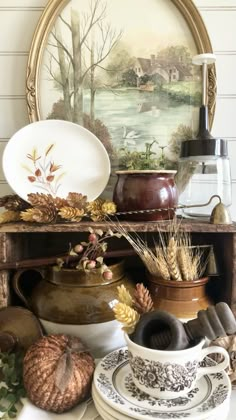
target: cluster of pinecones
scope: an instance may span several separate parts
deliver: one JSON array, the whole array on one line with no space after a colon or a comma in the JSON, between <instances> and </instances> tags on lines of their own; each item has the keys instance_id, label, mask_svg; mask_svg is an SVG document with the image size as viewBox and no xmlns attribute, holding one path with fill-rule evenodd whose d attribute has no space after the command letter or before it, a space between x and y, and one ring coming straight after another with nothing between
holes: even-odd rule
<instances>
[{"instance_id":1,"label":"cluster of pinecones","mask_svg":"<svg viewBox=\"0 0 236 420\"><path fill-rule=\"evenodd\" d=\"M72 192L68 194L66 199L58 197L54 198L51 194L35 193L28 194L28 203L16 195L7 195L1 198L0 199L0 207L4 207L6 210L0 214L0 223L5 223L19 221L43 223L54 223L60 221L80 222L85 217L87 217L95 222L104 220L106 216L116 213L116 206L112 201L99 199L91 202L87 202L87 197L81 194Z\"/></svg>"}]
</instances>

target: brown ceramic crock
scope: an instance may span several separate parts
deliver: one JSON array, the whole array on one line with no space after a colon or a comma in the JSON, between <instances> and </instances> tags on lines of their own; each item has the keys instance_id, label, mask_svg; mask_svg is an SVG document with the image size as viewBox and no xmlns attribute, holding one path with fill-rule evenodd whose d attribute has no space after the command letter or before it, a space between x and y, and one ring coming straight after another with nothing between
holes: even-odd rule
<instances>
[{"instance_id":1,"label":"brown ceramic crock","mask_svg":"<svg viewBox=\"0 0 236 420\"><path fill-rule=\"evenodd\" d=\"M103 279L100 271L96 270L88 272L72 269L61 269L59 272L52 267L42 273L42 279L34 287L28 299L25 291L25 287L30 280L33 284L32 271L27 273L22 270L18 271L13 279L14 288L17 294L32 311L37 315L47 334L67 334L79 337L86 345L92 353L94 357L101 358L112 351L125 345L124 335L119 322L115 318L112 308L118 302L117 287L123 285L133 294L134 285L129 277L125 274L124 261L121 260L108 266L113 273L113 278L108 281Z\"/></svg>"},{"instance_id":2,"label":"brown ceramic crock","mask_svg":"<svg viewBox=\"0 0 236 420\"><path fill-rule=\"evenodd\" d=\"M187 319L196 318L198 311L202 309L206 309L212 303L206 293L206 285L209 279L208 277L207 277L192 281L173 281L160 279L148 274L147 277L147 285L153 300L155 309L164 310L174 315L179 318Z\"/></svg>"},{"instance_id":3,"label":"brown ceramic crock","mask_svg":"<svg viewBox=\"0 0 236 420\"><path fill-rule=\"evenodd\" d=\"M114 189L113 200L117 206L117 212L125 212L143 210L160 209L156 212L146 212L138 214L125 215L124 218L130 220L148 221L172 219L175 212L172 208L177 206L178 202L178 196L177 189L174 178L176 171L160 170L135 170L131 171L116 171L118 178Z\"/></svg>"},{"instance_id":4,"label":"brown ceramic crock","mask_svg":"<svg viewBox=\"0 0 236 420\"><path fill-rule=\"evenodd\" d=\"M129 277L125 274L124 265L124 259L118 262L109 266L110 270L114 273L112 280L104 280L99 270L93 270L89 272L73 269L64 269L58 270L51 266L45 273L39 270L42 276L42 280L34 287L31 295L28 299L25 295L21 283L23 283L23 274L27 270L19 270L15 275L13 279L13 286L16 293L27 306L30 309L41 319L56 323L69 324L85 324L106 322L114 319L114 313L112 308L117 300L117 286L124 284L127 289L132 293L134 287Z\"/></svg>"}]
</instances>

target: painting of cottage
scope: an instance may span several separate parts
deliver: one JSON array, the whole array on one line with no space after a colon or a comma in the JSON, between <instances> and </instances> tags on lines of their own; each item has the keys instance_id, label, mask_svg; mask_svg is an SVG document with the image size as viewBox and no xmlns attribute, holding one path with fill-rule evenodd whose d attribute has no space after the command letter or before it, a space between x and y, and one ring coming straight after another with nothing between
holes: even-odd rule
<instances>
[{"instance_id":1,"label":"painting of cottage","mask_svg":"<svg viewBox=\"0 0 236 420\"><path fill-rule=\"evenodd\" d=\"M179 138L191 136L198 124L198 112L201 99L201 76L198 69L192 65L192 58L197 52L194 40L186 22L171 0L140 0L137 4L136 0L90 0L71 0L62 11L50 32L42 62L39 82L41 119L65 119L84 126L95 134L104 145L108 152L112 163L112 175L109 187L111 191L116 178L115 169L141 169L176 168L178 156Z\"/></svg>"}]
</instances>

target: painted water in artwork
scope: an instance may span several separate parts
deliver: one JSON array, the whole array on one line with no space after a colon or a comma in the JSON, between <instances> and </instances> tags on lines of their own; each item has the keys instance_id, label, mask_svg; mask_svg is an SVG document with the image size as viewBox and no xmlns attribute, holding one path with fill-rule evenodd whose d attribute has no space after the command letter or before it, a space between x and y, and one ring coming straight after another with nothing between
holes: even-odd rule
<instances>
[{"instance_id":1,"label":"painted water in artwork","mask_svg":"<svg viewBox=\"0 0 236 420\"><path fill-rule=\"evenodd\" d=\"M103 143L109 154L112 166L112 175L107 191L112 190L116 177L114 173L116 169L176 169L180 140L191 137L198 124L198 112L201 99L201 74L192 64L192 57L197 53L196 46L189 28L181 13L170 0L72 0L65 6L51 31L42 61L39 84L40 97L39 101L41 118L46 119L65 119L84 126L95 134Z\"/></svg>"}]
</instances>

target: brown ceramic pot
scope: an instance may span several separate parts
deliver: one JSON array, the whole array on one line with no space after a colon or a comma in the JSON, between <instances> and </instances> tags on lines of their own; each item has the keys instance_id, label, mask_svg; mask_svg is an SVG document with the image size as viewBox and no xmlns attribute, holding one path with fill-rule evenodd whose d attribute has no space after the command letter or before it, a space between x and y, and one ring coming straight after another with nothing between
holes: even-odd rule
<instances>
[{"instance_id":1,"label":"brown ceramic pot","mask_svg":"<svg viewBox=\"0 0 236 420\"><path fill-rule=\"evenodd\" d=\"M44 273L42 271L42 278L34 288L28 299L22 287L29 282L32 271L27 273L23 270L18 271L13 279L13 285L15 290L18 295L24 302L39 318L47 334L63 334L77 336L84 341L94 357L100 358L112 351L125 345L124 336L120 323L114 317L113 307L117 301L117 286L124 284L127 289L133 294L134 286L130 278L125 274L124 267L124 260L108 266L113 272L113 280L105 281L101 275L100 271L95 270L89 273L72 269L62 269L56 272L52 267Z\"/></svg>"},{"instance_id":2,"label":"brown ceramic pot","mask_svg":"<svg viewBox=\"0 0 236 420\"><path fill-rule=\"evenodd\" d=\"M149 274L148 277L147 285L153 300L155 309L167 311L179 318L183 318L187 319L196 318L198 310L205 309L212 303L206 293L206 285L209 279L208 277L192 281L175 281L159 279Z\"/></svg>"},{"instance_id":3,"label":"brown ceramic pot","mask_svg":"<svg viewBox=\"0 0 236 420\"><path fill-rule=\"evenodd\" d=\"M104 322L114 319L114 314L112 308L117 297L117 286L124 284L132 293L133 285L129 278L125 275L124 266L123 260L109 266L110 270L114 273L112 280L104 280L99 270L94 270L90 272L86 272L74 269L65 269L57 270L51 267L44 273L41 271L42 279L33 289L31 296L27 298L24 293L21 285L22 275L27 270L19 270L13 278L13 285L14 289L23 302L40 318L46 320L57 323L70 324L86 324Z\"/></svg>"},{"instance_id":4,"label":"brown ceramic pot","mask_svg":"<svg viewBox=\"0 0 236 420\"><path fill-rule=\"evenodd\" d=\"M140 220L147 221L172 219L175 212L172 208L177 206L178 200L177 188L174 179L175 171L161 170L163 171L151 170L143 170L141 171L136 170L132 171L116 171L118 178L114 189L113 200L116 203L118 212L124 212L142 210L160 209L156 212L146 212L138 214L125 215L124 218L130 220ZM169 210L161 210L163 209L171 209Z\"/></svg>"}]
</instances>

